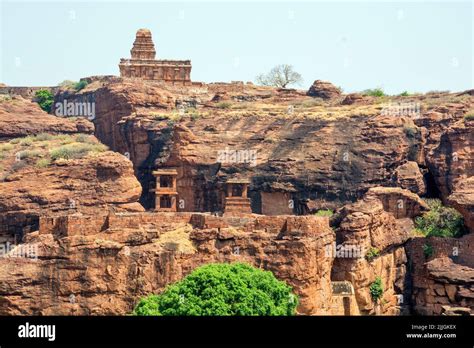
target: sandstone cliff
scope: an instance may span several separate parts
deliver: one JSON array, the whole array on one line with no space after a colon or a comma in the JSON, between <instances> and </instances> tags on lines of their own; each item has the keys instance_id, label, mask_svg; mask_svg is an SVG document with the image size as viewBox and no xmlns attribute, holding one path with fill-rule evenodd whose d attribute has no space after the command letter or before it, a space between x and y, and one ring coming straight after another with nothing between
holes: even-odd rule
<instances>
[{"instance_id":1,"label":"sandstone cliff","mask_svg":"<svg viewBox=\"0 0 474 348\"><path fill-rule=\"evenodd\" d=\"M246 262L273 271L277 278L285 280L294 288L300 299L299 312L307 314L324 314L329 312L329 299L331 295L330 274L332 259L326 257L324 251L334 240L334 233L329 227L327 219L314 217L284 217L272 218L250 215L243 218L229 219L191 213L169 214L132 213L103 215L98 211L94 216L72 215L55 218L41 218L39 232L30 233L19 248L26 250L37 250L36 258L0 257L0 314L67 315L106 315L130 313L139 298L148 294L162 291L167 285L180 279L199 265L211 262ZM12 255L20 255L22 250L11 250Z\"/></svg>"},{"instance_id":2,"label":"sandstone cliff","mask_svg":"<svg viewBox=\"0 0 474 348\"><path fill-rule=\"evenodd\" d=\"M370 97L359 95L343 95L330 84L316 81L309 95L304 91L263 87L240 83L193 84L187 87L109 77L88 78L89 85L79 92L59 89L55 102L94 102L96 114L93 120L61 118L46 114L28 100L17 98L0 101L0 242L15 244L8 256L0 258L0 314L127 314L138 299L182 278L196 267L207 262L243 261L273 271L278 278L287 281L300 297L299 314L420 314L469 313L473 307L472 251L473 207L473 121L463 117L474 107L473 95L440 93L406 97ZM438 197L461 212L471 233L461 239L422 238L413 234L413 219L429 209L419 196ZM178 196L183 202L177 213L152 213L154 202L152 170L164 167L176 167ZM233 178L249 178L249 195L254 213L220 217L208 214L224 210L226 180ZM369 290L379 277L383 288L382 298L374 301ZM337 212L331 219L308 215L320 209L331 209ZM359 254L338 256L333 251L354 246ZM415 114L396 113L402 103L414 106ZM349 282L352 294L338 294L337 286ZM29 250L37 250L37 257L15 256ZM427 243L433 249L429 258L425 253Z\"/></svg>"}]
</instances>

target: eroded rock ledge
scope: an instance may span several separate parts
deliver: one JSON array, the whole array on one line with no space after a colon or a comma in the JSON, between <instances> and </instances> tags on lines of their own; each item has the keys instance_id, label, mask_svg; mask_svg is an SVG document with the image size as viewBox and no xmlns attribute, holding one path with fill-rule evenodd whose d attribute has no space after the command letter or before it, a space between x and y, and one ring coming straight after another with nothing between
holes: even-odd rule
<instances>
[{"instance_id":1,"label":"eroded rock ledge","mask_svg":"<svg viewBox=\"0 0 474 348\"><path fill-rule=\"evenodd\" d=\"M329 301L331 296L330 275L332 259L325 256L326 247L334 243L334 234L325 218L284 216L271 218L262 216L250 215L228 218L216 217L206 214L180 213L130 213L96 216L72 215L54 218L41 218L39 231L29 234L21 248L38 247L38 260L12 257L0 259L0 314L67 315L87 315L128 314L141 296L162 291L165 286L180 279L202 263L241 261L270 270L278 277L294 287L300 298L299 312L307 314L324 314L330 312Z\"/></svg>"}]
</instances>

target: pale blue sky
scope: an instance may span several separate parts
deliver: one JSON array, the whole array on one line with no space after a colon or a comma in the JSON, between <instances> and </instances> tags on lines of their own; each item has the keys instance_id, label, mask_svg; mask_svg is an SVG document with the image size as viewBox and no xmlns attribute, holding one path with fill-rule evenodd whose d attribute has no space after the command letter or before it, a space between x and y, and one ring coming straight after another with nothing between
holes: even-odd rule
<instances>
[{"instance_id":1,"label":"pale blue sky","mask_svg":"<svg viewBox=\"0 0 474 348\"><path fill-rule=\"evenodd\" d=\"M282 63L291 64L305 79L300 88L307 89L314 79L329 80L349 92L382 86L386 92L446 90L458 91L473 88L473 1L401 2L375 1L327 2L321 1L209 2L198 1L176 2L86 2L82 1L68 2L22 2L1 0L1 42L0 81L9 85L22 85L41 86L54 85L66 79L74 80L91 75L119 75L118 64L121 57L129 57L136 30L140 28L148 28L152 31L158 57L166 59L192 59L191 80L209 82L238 80L253 81L256 75Z\"/></svg>"}]
</instances>

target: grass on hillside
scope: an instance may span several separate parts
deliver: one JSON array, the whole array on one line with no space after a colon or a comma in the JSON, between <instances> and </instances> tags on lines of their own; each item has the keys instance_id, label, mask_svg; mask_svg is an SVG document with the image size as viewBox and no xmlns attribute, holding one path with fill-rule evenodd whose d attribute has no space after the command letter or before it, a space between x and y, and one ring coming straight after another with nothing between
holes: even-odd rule
<instances>
[{"instance_id":1,"label":"grass on hillside","mask_svg":"<svg viewBox=\"0 0 474 348\"><path fill-rule=\"evenodd\" d=\"M92 136L85 134L69 135L65 134L55 135L44 133L36 135L20 138L16 138L4 143L0 143L0 159L2 162L0 173L0 179L5 179L9 175L27 166L33 166L37 168L45 168L60 160L78 159L91 155L107 151L107 147L99 142Z\"/></svg>"}]
</instances>

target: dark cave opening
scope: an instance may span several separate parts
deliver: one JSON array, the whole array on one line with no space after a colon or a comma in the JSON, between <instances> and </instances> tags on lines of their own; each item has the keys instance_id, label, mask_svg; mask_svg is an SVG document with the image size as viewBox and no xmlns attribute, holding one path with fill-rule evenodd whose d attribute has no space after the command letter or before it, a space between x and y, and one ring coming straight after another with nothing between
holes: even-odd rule
<instances>
[{"instance_id":1,"label":"dark cave opening","mask_svg":"<svg viewBox=\"0 0 474 348\"><path fill-rule=\"evenodd\" d=\"M436 182L433 175L430 171L425 171L427 172L423 175L426 186L426 194L423 196L426 198L440 198L441 194L436 184Z\"/></svg>"}]
</instances>

